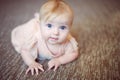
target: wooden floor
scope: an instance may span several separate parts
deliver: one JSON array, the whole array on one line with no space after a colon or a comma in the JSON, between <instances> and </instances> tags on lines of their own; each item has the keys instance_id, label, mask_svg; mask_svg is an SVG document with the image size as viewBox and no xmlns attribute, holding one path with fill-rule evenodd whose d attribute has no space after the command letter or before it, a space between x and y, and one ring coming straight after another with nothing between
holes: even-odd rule
<instances>
[{"instance_id":1,"label":"wooden floor","mask_svg":"<svg viewBox=\"0 0 120 80\"><path fill-rule=\"evenodd\" d=\"M16 27L16 26L24 23L30 19L34 17L35 16L33 16L35 12L39 12L39 10L40 6L47 0L0 0L0 80L120 80L120 0L64 0L69 3L74 10L75 14L75 18L72 30L71 31L73 35L77 40L79 44L79 54L80 54L77 60L69 64L60 66L58 70L54 72L55 71L49 70L51 71L40 72L38 76L34 75L34 76L29 75L25 75L25 70L26 72L27 67L23 62L20 55L15 51L11 44L11 33L12 29ZM45 69L47 69L47 61L40 62L44 65Z\"/></svg>"}]
</instances>

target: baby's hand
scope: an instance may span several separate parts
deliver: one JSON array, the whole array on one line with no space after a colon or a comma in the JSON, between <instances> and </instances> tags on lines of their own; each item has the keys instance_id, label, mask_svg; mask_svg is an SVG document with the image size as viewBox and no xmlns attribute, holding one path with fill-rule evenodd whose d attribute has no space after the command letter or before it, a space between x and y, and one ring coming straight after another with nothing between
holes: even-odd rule
<instances>
[{"instance_id":1,"label":"baby's hand","mask_svg":"<svg viewBox=\"0 0 120 80\"><path fill-rule=\"evenodd\" d=\"M26 74L28 74L29 70L33 76L35 72L37 76L38 74L38 72L39 70L44 71L43 66L40 64L36 62L35 62L30 65L29 66L27 70L26 69Z\"/></svg>"},{"instance_id":2,"label":"baby's hand","mask_svg":"<svg viewBox=\"0 0 120 80\"><path fill-rule=\"evenodd\" d=\"M54 71L61 65L60 61L56 58L52 59L48 62L48 70L49 70L54 67Z\"/></svg>"}]
</instances>

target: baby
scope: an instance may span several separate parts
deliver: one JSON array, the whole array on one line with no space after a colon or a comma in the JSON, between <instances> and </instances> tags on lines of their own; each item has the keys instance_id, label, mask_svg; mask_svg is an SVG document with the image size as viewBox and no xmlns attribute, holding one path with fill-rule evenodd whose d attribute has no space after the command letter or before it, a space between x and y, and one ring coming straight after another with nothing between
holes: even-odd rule
<instances>
[{"instance_id":1,"label":"baby","mask_svg":"<svg viewBox=\"0 0 120 80\"><path fill-rule=\"evenodd\" d=\"M54 71L62 64L65 64L70 62L74 60L78 57L78 48L76 40L72 37L70 33L70 29L72 25L73 19L73 12L68 4L61 0L50 0L47 2L41 7L40 12L39 14L36 14L35 18L32 19L26 23L17 27L12 31L11 38L12 43L16 51L21 54L22 57L24 61L28 66L28 69L26 70L26 74L30 71L33 76L34 74L38 75L39 70L44 71L43 67L40 63L36 62L36 59L45 60L45 59L49 59L48 66L48 70L52 69L53 67Z\"/></svg>"}]
</instances>

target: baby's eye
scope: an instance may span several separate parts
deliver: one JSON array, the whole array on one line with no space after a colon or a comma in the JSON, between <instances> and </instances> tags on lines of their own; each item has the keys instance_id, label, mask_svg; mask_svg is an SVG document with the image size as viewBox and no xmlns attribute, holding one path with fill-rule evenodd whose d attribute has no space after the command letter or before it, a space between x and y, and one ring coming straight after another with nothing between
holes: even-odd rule
<instances>
[{"instance_id":1,"label":"baby's eye","mask_svg":"<svg viewBox=\"0 0 120 80\"><path fill-rule=\"evenodd\" d=\"M47 24L47 27L50 28L52 27L52 24Z\"/></svg>"},{"instance_id":2,"label":"baby's eye","mask_svg":"<svg viewBox=\"0 0 120 80\"><path fill-rule=\"evenodd\" d=\"M61 31L62 30L66 29L66 26L60 26Z\"/></svg>"}]
</instances>

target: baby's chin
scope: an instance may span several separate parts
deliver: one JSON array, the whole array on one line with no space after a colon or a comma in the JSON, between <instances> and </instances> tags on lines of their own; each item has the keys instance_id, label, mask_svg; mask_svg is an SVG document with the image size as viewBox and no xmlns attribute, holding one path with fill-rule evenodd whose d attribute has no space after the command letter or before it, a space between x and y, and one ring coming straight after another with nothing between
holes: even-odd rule
<instances>
[{"instance_id":1,"label":"baby's chin","mask_svg":"<svg viewBox=\"0 0 120 80\"><path fill-rule=\"evenodd\" d=\"M57 41L53 40L48 40L48 43L54 45L63 43L62 42L62 41L55 40Z\"/></svg>"}]
</instances>

